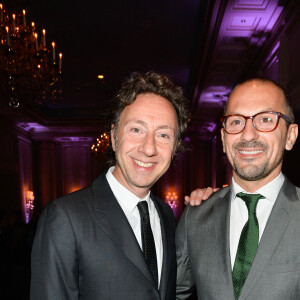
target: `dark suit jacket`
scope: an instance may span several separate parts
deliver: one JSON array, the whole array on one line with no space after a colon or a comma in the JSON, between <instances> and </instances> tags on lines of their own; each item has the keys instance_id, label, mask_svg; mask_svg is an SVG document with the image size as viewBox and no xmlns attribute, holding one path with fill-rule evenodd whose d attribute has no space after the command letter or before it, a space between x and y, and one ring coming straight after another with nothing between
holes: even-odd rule
<instances>
[{"instance_id":1,"label":"dark suit jacket","mask_svg":"<svg viewBox=\"0 0 300 300\"><path fill-rule=\"evenodd\" d=\"M104 173L90 187L68 195L49 203L43 211L40 218L32 252L31 300L52 300L81 299L98 300L120 299L133 300L175 299L176 268L175 245L175 223L173 213L169 206L151 194L151 198L154 202L161 221L163 248L163 261L161 279L159 291L155 288L153 280L147 266L142 252L128 221L111 190Z\"/></svg>"},{"instance_id":2,"label":"dark suit jacket","mask_svg":"<svg viewBox=\"0 0 300 300\"><path fill-rule=\"evenodd\" d=\"M188 207L182 216L176 232L177 260L178 264L177 291L176 299L188 299L196 286L199 299L208 300L234 300L230 254L229 228L230 224L230 187L219 191L198 207ZM277 198L262 236L253 262L239 299L256 300L293 300L300 299L300 189L295 187L286 178Z\"/></svg>"}]
</instances>

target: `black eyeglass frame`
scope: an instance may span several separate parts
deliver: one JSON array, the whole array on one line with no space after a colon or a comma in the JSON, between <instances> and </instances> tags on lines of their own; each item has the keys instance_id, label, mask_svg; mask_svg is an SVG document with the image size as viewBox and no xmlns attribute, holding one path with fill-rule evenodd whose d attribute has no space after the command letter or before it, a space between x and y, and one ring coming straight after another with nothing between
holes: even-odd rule
<instances>
[{"instance_id":1,"label":"black eyeglass frame","mask_svg":"<svg viewBox=\"0 0 300 300\"><path fill-rule=\"evenodd\" d=\"M292 124L292 123L288 116L280 112L268 111L262 111L264 112L260 112L252 116L246 116L239 114L234 114L221 117L221 124L227 134L238 134L242 132L245 129L248 118L252 120L253 127L258 131L261 132L271 132L275 130L278 126L280 118L281 116L288 124L288 125ZM277 122L274 128L275 129L264 131L266 130L261 130L257 129L254 122L254 118L255 118L257 115L265 113L271 113L277 116ZM243 128L241 131L233 133L228 132L225 127L224 124L229 117L233 117L231 116L239 116L245 118L245 123Z\"/></svg>"}]
</instances>

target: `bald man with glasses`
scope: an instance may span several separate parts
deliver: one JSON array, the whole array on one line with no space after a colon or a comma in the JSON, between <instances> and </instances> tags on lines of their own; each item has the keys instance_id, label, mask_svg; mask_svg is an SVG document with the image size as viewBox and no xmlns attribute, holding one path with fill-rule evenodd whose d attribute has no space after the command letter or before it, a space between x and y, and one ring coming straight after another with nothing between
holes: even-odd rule
<instances>
[{"instance_id":1,"label":"bald man with glasses","mask_svg":"<svg viewBox=\"0 0 300 300\"><path fill-rule=\"evenodd\" d=\"M177 228L176 237L178 271L177 280L177 299L187 299L197 290L198 299L223 300L245 299L250 300L265 300L300 299L300 189L293 185L281 172L284 152L293 148L298 135L298 126L295 121L293 112L283 89L271 80L256 78L244 82L236 87L230 95L222 122L221 134L224 150L233 169L232 185L219 191L198 207L187 206Z\"/></svg>"}]
</instances>

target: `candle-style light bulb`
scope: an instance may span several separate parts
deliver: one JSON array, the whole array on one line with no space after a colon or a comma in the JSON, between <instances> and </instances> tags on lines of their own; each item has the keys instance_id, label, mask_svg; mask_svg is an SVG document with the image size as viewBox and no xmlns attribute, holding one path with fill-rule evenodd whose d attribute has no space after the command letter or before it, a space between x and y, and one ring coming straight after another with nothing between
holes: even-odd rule
<instances>
[{"instance_id":1,"label":"candle-style light bulb","mask_svg":"<svg viewBox=\"0 0 300 300\"><path fill-rule=\"evenodd\" d=\"M7 46L10 47L10 42L9 31L9 27L7 26L5 27L7 34Z\"/></svg>"},{"instance_id":2,"label":"candle-style light bulb","mask_svg":"<svg viewBox=\"0 0 300 300\"><path fill-rule=\"evenodd\" d=\"M16 24L15 21L16 15L14 14L12 14L12 30L14 33Z\"/></svg>"},{"instance_id":3,"label":"candle-style light bulb","mask_svg":"<svg viewBox=\"0 0 300 300\"><path fill-rule=\"evenodd\" d=\"M36 52L38 52L38 47L39 49L38 44L38 34L36 33L34 34L36 47Z\"/></svg>"},{"instance_id":4,"label":"candle-style light bulb","mask_svg":"<svg viewBox=\"0 0 300 300\"><path fill-rule=\"evenodd\" d=\"M0 24L4 23L3 22L3 6L0 2Z\"/></svg>"},{"instance_id":5,"label":"candle-style light bulb","mask_svg":"<svg viewBox=\"0 0 300 300\"><path fill-rule=\"evenodd\" d=\"M62 68L62 57L63 57L62 53L59 53L59 72L61 72Z\"/></svg>"},{"instance_id":6,"label":"candle-style light bulb","mask_svg":"<svg viewBox=\"0 0 300 300\"><path fill-rule=\"evenodd\" d=\"M24 10L22 11L23 17L23 26L26 27L26 11Z\"/></svg>"},{"instance_id":7,"label":"candle-style light bulb","mask_svg":"<svg viewBox=\"0 0 300 300\"><path fill-rule=\"evenodd\" d=\"M53 56L53 62L55 62L55 44L56 43L52 42L52 46L53 50L52 52Z\"/></svg>"},{"instance_id":8,"label":"candle-style light bulb","mask_svg":"<svg viewBox=\"0 0 300 300\"><path fill-rule=\"evenodd\" d=\"M43 36L43 47L46 48L46 30L44 29L42 30Z\"/></svg>"}]
</instances>

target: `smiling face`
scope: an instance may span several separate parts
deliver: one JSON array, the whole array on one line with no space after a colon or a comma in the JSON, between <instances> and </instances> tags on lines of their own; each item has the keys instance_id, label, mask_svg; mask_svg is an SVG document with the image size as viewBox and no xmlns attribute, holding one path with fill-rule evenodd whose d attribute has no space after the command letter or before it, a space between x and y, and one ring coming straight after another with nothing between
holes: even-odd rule
<instances>
[{"instance_id":1,"label":"smiling face","mask_svg":"<svg viewBox=\"0 0 300 300\"><path fill-rule=\"evenodd\" d=\"M293 124L288 127L284 119L280 118L277 129L271 132L260 132L255 129L253 125L252 120L248 119L244 130L238 134L228 134L222 129L221 134L223 145L223 150L226 154L233 168L233 175L236 182L248 192L254 192L262 186L269 182L277 176L281 170L284 150L291 150L297 138L298 128L296 124ZM259 112L270 111L280 112L287 114L287 110L283 92L276 86L273 83L255 80L245 83L237 87L230 96L225 115L236 114L240 114L246 116L251 116Z\"/></svg>"},{"instance_id":2,"label":"smiling face","mask_svg":"<svg viewBox=\"0 0 300 300\"><path fill-rule=\"evenodd\" d=\"M146 196L153 184L166 172L170 165L176 142L177 124L177 120L175 111L171 103L164 98L154 94L139 94L134 102L122 111L116 133L113 127L111 133L113 150L116 154L117 163L113 173L115 177L121 184L140 198Z\"/></svg>"}]
</instances>

